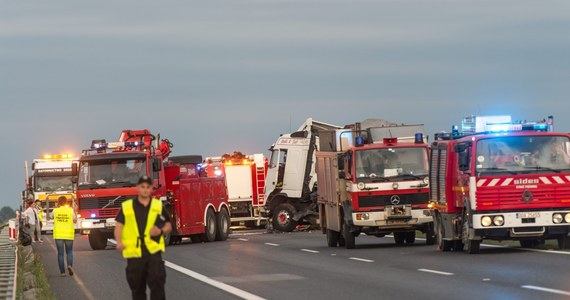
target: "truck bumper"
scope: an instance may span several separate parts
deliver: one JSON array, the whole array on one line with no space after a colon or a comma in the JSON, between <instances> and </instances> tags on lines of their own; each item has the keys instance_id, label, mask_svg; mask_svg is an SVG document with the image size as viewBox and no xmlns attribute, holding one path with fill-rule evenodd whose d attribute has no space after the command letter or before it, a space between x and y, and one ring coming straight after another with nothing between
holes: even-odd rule
<instances>
[{"instance_id":1,"label":"truck bumper","mask_svg":"<svg viewBox=\"0 0 570 300\"><path fill-rule=\"evenodd\" d=\"M532 237L541 237L545 238L554 237L562 235L567 235L570 231L570 223L565 222L564 218L566 214L570 214L570 210L549 210L547 211L511 212L485 213L479 212L473 213L473 226L476 235L484 238L499 239L522 239ZM489 216L493 222L499 216L503 218L504 222L501 226L496 225L492 222L490 226L483 226L482 219ZM563 219L561 223L555 223L552 216L560 213Z\"/></svg>"},{"instance_id":2,"label":"truck bumper","mask_svg":"<svg viewBox=\"0 0 570 300\"><path fill-rule=\"evenodd\" d=\"M79 222L79 226L80 234L88 234L93 230L97 230L110 231L114 230L115 224L116 222L114 218L109 218L107 219L84 219Z\"/></svg>"},{"instance_id":3,"label":"truck bumper","mask_svg":"<svg viewBox=\"0 0 570 300\"><path fill-rule=\"evenodd\" d=\"M433 222L433 218L428 209L412 209L406 217L398 217L390 216L390 214L385 211L367 212L353 212L352 215L353 225L361 227L387 227L391 228L410 227L424 225Z\"/></svg>"}]
</instances>

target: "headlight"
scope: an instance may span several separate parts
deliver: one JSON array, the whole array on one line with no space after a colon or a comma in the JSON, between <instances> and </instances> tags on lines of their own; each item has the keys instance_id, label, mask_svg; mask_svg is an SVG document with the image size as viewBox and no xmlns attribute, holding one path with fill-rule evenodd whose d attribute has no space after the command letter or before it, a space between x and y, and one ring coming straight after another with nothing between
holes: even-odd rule
<instances>
[{"instance_id":1,"label":"headlight","mask_svg":"<svg viewBox=\"0 0 570 300\"><path fill-rule=\"evenodd\" d=\"M493 219L493 224L496 226L500 226L504 225L504 217L499 215L500 216L495 216Z\"/></svg>"},{"instance_id":2,"label":"headlight","mask_svg":"<svg viewBox=\"0 0 570 300\"><path fill-rule=\"evenodd\" d=\"M553 223L558 224L562 223L563 219L563 216L559 213L555 213L557 214L553 214L552 219Z\"/></svg>"},{"instance_id":3,"label":"headlight","mask_svg":"<svg viewBox=\"0 0 570 300\"><path fill-rule=\"evenodd\" d=\"M364 188L366 187L364 182L360 182L357 184L357 188L360 190L366 189Z\"/></svg>"},{"instance_id":4,"label":"headlight","mask_svg":"<svg viewBox=\"0 0 570 300\"><path fill-rule=\"evenodd\" d=\"M84 221L81 223L81 227L84 228L91 228L93 224L93 223L88 221Z\"/></svg>"},{"instance_id":5,"label":"headlight","mask_svg":"<svg viewBox=\"0 0 570 300\"><path fill-rule=\"evenodd\" d=\"M423 180L423 181L425 184L429 184L429 177L425 177Z\"/></svg>"},{"instance_id":6,"label":"headlight","mask_svg":"<svg viewBox=\"0 0 570 300\"><path fill-rule=\"evenodd\" d=\"M488 227L489 226L492 224L492 221L491 217L487 216L483 216L481 219L481 223L484 227Z\"/></svg>"},{"instance_id":7,"label":"headlight","mask_svg":"<svg viewBox=\"0 0 570 300\"><path fill-rule=\"evenodd\" d=\"M367 213L363 213L362 215L362 219L365 220L369 220L369 214Z\"/></svg>"},{"instance_id":8,"label":"headlight","mask_svg":"<svg viewBox=\"0 0 570 300\"><path fill-rule=\"evenodd\" d=\"M399 188L399 184L396 182L394 182L392 186L394 190L395 189L398 189Z\"/></svg>"},{"instance_id":9,"label":"headlight","mask_svg":"<svg viewBox=\"0 0 570 300\"><path fill-rule=\"evenodd\" d=\"M569 213L565 214L565 215L564 219L566 223L570 223L570 213Z\"/></svg>"}]
</instances>

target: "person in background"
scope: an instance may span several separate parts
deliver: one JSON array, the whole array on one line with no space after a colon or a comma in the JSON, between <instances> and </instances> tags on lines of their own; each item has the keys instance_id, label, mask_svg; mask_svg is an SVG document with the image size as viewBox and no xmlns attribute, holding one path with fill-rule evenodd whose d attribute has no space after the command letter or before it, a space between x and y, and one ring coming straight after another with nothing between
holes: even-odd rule
<instances>
[{"instance_id":1,"label":"person in background","mask_svg":"<svg viewBox=\"0 0 570 300\"><path fill-rule=\"evenodd\" d=\"M161 200L152 198L153 186L153 180L147 176L142 176L138 181L137 186L138 196L134 199L127 200L122 203L122 207L116 218L115 237L117 251L121 251L123 255L127 260L126 277L131 290L133 300L146 299L146 289L149 285L152 300L160 300L165 299L165 287L166 275L164 263L161 253L165 251L164 235L171 233L172 227L169 214L163 209Z\"/></svg>"},{"instance_id":2,"label":"person in background","mask_svg":"<svg viewBox=\"0 0 570 300\"><path fill-rule=\"evenodd\" d=\"M29 234L32 240L33 243L37 242L37 238L35 234L35 228L36 224L38 221L37 215L33 206L35 206L34 205L33 201L28 201L25 212L24 210L25 225L27 233Z\"/></svg>"},{"instance_id":3,"label":"person in background","mask_svg":"<svg viewBox=\"0 0 570 300\"><path fill-rule=\"evenodd\" d=\"M58 207L53 210L54 220L53 238L54 238L57 248L59 269L62 277L66 276L65 267L64 254L67 253L67 270L70 276L74 276L73 263L73 243L75 235L75 224L77 221L73 208L70 207L65 196L61 196L58 200Z\"/></svg>"},{"instance_id":4,"label":"person in background","mask_svg":"<svg viewBox=\"0 0 570 300\"><path fill-rule=\"evenodd\" d=\"M37 221L35 225L34 232L35 239L41 243L43 243L43 239L41 237L41 233L43 217L43 212L41 206L41 202L39 199L35 200L33 208L35 212L37 217Z\"/></svg>"}]
</instances>

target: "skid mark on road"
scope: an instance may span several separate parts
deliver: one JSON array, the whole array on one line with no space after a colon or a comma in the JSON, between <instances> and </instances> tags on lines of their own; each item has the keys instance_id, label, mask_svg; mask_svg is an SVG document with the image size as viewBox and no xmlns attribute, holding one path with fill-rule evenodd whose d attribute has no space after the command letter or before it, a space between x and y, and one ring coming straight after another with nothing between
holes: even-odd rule
<instances>
[{"instance_id":1,"label":"skid mark on road","mask_svg":"<svg viewBox=\"0 0 570 300\"><path fill-rule=\"evenodd\" d=\"M266 300L261 297L248 292L229 285L188 269L165 260L165 266L188 276L209 285L219 289L243 299L254 300Z\"/></svg>"}]
</instances>

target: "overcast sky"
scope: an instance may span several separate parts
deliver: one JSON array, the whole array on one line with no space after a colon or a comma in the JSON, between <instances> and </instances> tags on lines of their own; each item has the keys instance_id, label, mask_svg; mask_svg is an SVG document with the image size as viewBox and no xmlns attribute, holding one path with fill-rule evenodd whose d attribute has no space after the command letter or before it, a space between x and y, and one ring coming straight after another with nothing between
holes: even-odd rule
<instances>
[{"instance_id":1,"label":"overcast sky","mask_svg":"<svg viewBox=\"0 0 570 300\"><path fill-rule=\"evenodd\" d=\"M121 129L148 128L175 142L174 154L218 155L235 150L252 153L265 151L281 133L289 132L291 118L294 130L308 117L340 125L371 118L385 118L396 122L425 123L429 132L445 130L468 114L512 114L515 119L538 119L554 113L557 130L570 132L570 1L459 1L398 0L392 1L269 1L12 1L0 0L0 132L2 139L0 186L2 190L1 205L19 205L19 193L24 187L24 162L49 152L72 151L77 154L95 138L117 139Z\"/></svg>"}]
</instances>

